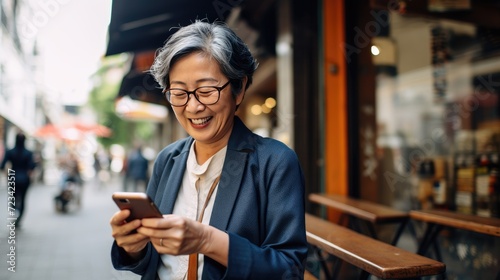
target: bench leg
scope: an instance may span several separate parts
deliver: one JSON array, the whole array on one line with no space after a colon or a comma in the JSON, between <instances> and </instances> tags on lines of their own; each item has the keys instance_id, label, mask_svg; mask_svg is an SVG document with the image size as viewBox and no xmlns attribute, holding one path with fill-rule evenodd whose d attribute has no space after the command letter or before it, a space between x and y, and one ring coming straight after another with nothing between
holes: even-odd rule
<instances>
[{"instance_id":1,"label":"bench leg","mask_svg":"<svg viewBox=\"0 0 500 280\"><path fill-rule=\"evenodd\" d=\"M417 253L423 256L427 253L429 247L434 243L438 233L439 233L442 228L443 227L432 223L427 223L427 228L419 247Z\"/></svg>"},{"instance_id":2,"label":"bench leg","mask_svg":"<svg viewBox=\"0 0 500 280\"><path fill-rule=\"evenodd\" d=\"M317 256L319 262L322 270L326 279L331 280L335 280L339 279L339 276L340 272L343 262L342 260L329 254L327 255L332 258L333 258L333 266L331 270L331 272L327 264L327 259L322 254L322 250L319 248L315 246L311 246L312 249ZM368 280L371 274L367 272L364 270L360 269L360 273L358 277L359 280Z\"/></svg>"},{"instance_id":3,"label":"bench leg","mask_svg":"<svg viewBox=\"0 0 500 280\"><path fill-rule=\"evenodd\" d=\"M406 220L400 224L398 229L391 243L391 245L396 246L397 243L399 239L405 228L408 221Z\"/></svg>"},{"instance_id":4,"label":"bench leg","mask_svg":"<svg viewBox=\"0 0 500 280\"><path fill-rule=\"evenodd\" d=\"M367 272L363 270L362 269L358 279L361 280L367 280L369 278L370 274Z\"/></svg>"},{"instance_id":5,"label":"bench leg","mask_svg":"<svg viewBox=\"0 0 500 280\"><path fill-rule=\"evenodd\" d=\"M437 241L437 236L440 231L444 228L443 226L431 223L427 223L427 228L421 242L417 252L420 255L425 256L431 245L435 255L435 260L442 262L442 258L440 250ZM445 272L437 276L437 279L443 279L443 280L447 279L447 273Z\"/></svg>"},{"instance_id":6,"label":"bench leg","mask_svg":"<svg viewBox=\"0 0 500 280\"><path fill-rule=\"evenodd\" d=\"M340 272L342 265L343 261L340 259L332 255L328 254L328 258L333 258L333 267L330 269L328 266L328 261L322 253L321 249L315 246L311 246L315 254L316 254L322 270L326 279L331 280L329 279L334 280L339 279L338 276Z\"/></svg>"},{"instance_id":7,"label":"bench leg","mask_svg":"<svg viewBox=\"0 0 500 280\"><path fill-rule=\"evenodd\" d=\"M337 258L335 258L334 263L333 269L332 270L332 274L331 278L326 278L329 279L333 279L331 280L337 279L340 272L341 267L343 262L341 259Z\"/></svg>"},{"instance_id":8,"label":"bench leg","mask_svg":"<svg viewBox=\"0 0 500 280\"><path fill-rule=\"evenodd\" d=\"M448 278L447 279L447 275L446 271L440 275L438 275L438 279L443 280L447 280ZM500 280L500 278L497 279Z\"/></svg>"},{"instance_id":9,"label":"bench leg","mask_svg":"<svg viewBox=\"0 0 500 280\"><path fill-rule=\"evenodd\" d=\"M419 238L416 230L415 227L414 223L412 221L408 221L410 222L407 222L408 228L410 234L414 239L416 243L414 244L418 247L420 243L419 242Z\"/></svg>"},{"instance_id":10,"label":"bench leg","mask_svg":"<svg viewBox=\"0 0 500 280\"><path fill-rule=\"evenodd\" d=\"M327 260L325 258L322 254L322 250L319 248L315 246L311 246L314 252L317 255L318 259L319 264L320 262L321 270L322 270L324 274L326 279L333 279L330 275L330 271L327 264Z\"/></svg>"},{"instance_id":11,"label":"bench leg","mask_svg":"<svg viewBox=\"0 0 500 280\"><path fill-rule=\"evenodd\" d=\"M378 239L375 227L375 225L369 222L366 222L367 227L370 235L375 239Z\"/></svg>"},{"instance_id":12,"label":"bench leg","mask_svg":"<svg viewBox=\"0 0 500 280\"><path fill-rule=\"evenodd\" d=\"M441 262L442 262L442 258L441 253L439 248L438 243L435 239L433 243L433 248L436 258L436 260L440 261Z\"/></svg>"},{"instance_id":13,"label":"bench leg","mask_svg":"<svg viewBox=\"0 0 500 280\"><path fill-rule=\"evenodd\" d=\"M367 231L367 235L370 236L375 239L378 239L375 227L373 223L356 218L358 217L350 216L349 219L349 228L350 228L359 233L366 233ZM365 226L362 228L363 224ZM365 230L362 229L364 228Z\"/></svg>"}]
</instances>

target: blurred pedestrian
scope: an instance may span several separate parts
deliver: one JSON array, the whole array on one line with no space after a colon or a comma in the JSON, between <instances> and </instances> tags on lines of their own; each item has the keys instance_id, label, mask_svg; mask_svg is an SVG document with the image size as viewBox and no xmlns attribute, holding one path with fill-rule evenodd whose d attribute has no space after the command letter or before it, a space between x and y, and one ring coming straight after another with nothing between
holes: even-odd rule
<instances>
[{"instance_id":1,"label":"blurred pedestrian","mask_svg":"<svg viewBox=\"0 0 500 280\"><path fill-rule=\"evenodd\" d=\"M95 174L94 177L94 181L97 188L100 189L102 185L101 183L102 179L103 165L98 151L94 153L94 159L93 166Z\"/></svg>"},{"instance_id":2,"label":"blurred pedestrian","mask_svg":"<svg viewBox=\"0 0 500 280\"><path fill-rule=\"evenodd\" d=\"M83 181L81 177L80 166L77 155L73 152L69 152L68 154L60 157L59 162L59 169L60 167L62 173L61 174L60 187L63 187L65 181L71 180L83 184Z\"/></svg>"},{"instance_id":3,"label":"blurred pedestrian","mask_svg":"<svg viewBox=\"0 0 500 280\"><path fill-rule=\"evenodd\" d=\"M37 143L35 148L33 152L33 157L35 164L36 167L34 171L33 178L33 182L35 183L44 184L45 169L44 168L44 160L42 152L42 145L39 143Z\"/></svg>"},{"instance_id":4,"label":"blurred pedestrian","mask_svg":"<svg viewBox=\"0 0 500 280\"><path fill-rule=\"evenodd\" d=\"M15 147L6 152L3 160L0 165L0 170L3 170L8 162L10 162L10 169L14 172L8 172L10 178L13 173L15 180L13 181L9 180L8 186L9 188L9 192L14 191L15 207L17 213L16 228L20 229L25 207L25 200L28 189L31 183L31 175L36 165L35 165L32 152L25 147L26 136L22 133L17 133L15 141ZM12 191L11 187L15 188Z\"/></svg>"},{"instance_id":5,"label":"blurred pedestrian","mask_svg":"<svg viewBox=\"0 0 500 280\"><path fill-rule=\"evenodd\" d=\"M59 162L59 166L62 172L61 177L59 184L60 189L59 192L55 198L56 205L56 209L62 212L67 212L67 207L69 203L73 202L77 207L81 207L81 194L83 186L83 181L80 170L80 165L77 156L71 151L69 154L61 157Z\"/></svg>"},{"instance_id":6,"label":"blurred pedestrian","mask_svg":"<svg viewBox=\"0 0 500 280\"><path fill-rule=\"evenodd\" d=\"M144 156L142 152L142 147L137 144L134 150L127 158L126 168L125 173L125 191L129 191L131 186L131 191L137 192L139 190L139 186L145 190L148 182L148 160Z\"/></svg>"},{"instance_id":7,"label":"blurred pedestrian","mask_svg":"<svg viewBox=\"0 0 500 280\"><path fill-rule=\"evenodd\" d=\"M95 182L98 189L107 185L102 183L108 182L111 178L110 171L110 164L111 162L109 154L104 149L100 149L94 153L94 163L93 165L95 173Z\"/></svg>"}]
</instances>

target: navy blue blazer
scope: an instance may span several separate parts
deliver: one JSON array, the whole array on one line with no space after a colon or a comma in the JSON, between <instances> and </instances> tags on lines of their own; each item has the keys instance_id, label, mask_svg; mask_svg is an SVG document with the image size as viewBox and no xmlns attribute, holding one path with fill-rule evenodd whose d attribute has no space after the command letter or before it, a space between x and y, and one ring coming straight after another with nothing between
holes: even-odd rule
<instances>
[{"instance_id":1,"label":"navy blue blazer","mask_svg":"<svg viewBox=\"0 0 500 280\"><path fill-rule=\"evenodd\" d=\"M279 141L269 138L263 138L251 132L237 116L229 141L225 160L210 221L210 225L229 233L229 255L227 268L205 256L202 279L303 279L303 263L307 255L307 246L304 215L305 211L304 188L304 178L298 159L294 151ZM155 162L153 173L147 189L148 195L152 197L163 213L172 213L175 201L182 182L190 147L193 140L190 136L168 146L160 152ZM112 248L112 259L115 269L128 270L143 276L142 279L155 280L160 259L159 255L152 245L148 243L146 256L137 263L127 265L123 250L117 246L115 241Z\"/></svg>"}]
</instances>

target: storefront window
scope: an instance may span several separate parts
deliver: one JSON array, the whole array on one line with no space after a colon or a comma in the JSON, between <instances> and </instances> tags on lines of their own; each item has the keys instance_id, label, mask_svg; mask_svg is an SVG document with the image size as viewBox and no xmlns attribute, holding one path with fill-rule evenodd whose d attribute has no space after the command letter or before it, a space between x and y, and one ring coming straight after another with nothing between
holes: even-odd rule
<instances>
[{"instance_id":1,"label":"storefront window","mask_svg":"<svg viewBox=\"0 0 500 280\"><path fill-rule=\"evenodd\" d=\"M499 200L500 106L499 102L500 80L500 30L482 27L474 24L437 18L406 16L396 12L390 12L390 31L387 37L374 37L372 53L377 70L376 85L376 116L378 129L377 148L381 170L379 185L386 203L403 210L440 208L480 216L499 217ZM467 232L451 232L442 239L443 258L448 265L450 278L460 275L474 278L482 273L493 277L497 271L498 255L498 239Z\"/></svg>"},{"instance_id":2,"label":"storefront window","mask_svg":"<svg viewBox=\"0 0 500 280\"><path fill-rule=\"evenodd\" d=\"M376 93L378 136L377 144L380 156L382 169L381 184L384 189L393 191L393 204L403 203L409 209L434 208L445 208L461 212L483 216L498 216L498 187L495 183L498 170L498 156L500 125L498 94L500 87L500 47L498 31L485 29L471 24L454 21L402 16L397 13L391 13L390 36L374 38L372 52L377 69L377 84Z\"/></svg>"}]
</instances>

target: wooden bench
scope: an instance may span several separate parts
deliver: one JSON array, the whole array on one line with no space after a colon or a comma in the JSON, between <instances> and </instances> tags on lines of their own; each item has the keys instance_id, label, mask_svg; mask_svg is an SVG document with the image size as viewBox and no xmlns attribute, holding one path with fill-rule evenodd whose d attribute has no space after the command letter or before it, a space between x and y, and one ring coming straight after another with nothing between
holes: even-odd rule
<instances>
[{"instance_id":1,"label":"wooden bench","mask_svg":"<svg viewBox=\"0 0 500 280\"><path fill-rule=\"evenodd\" d=\"M427 223L427 227L424 235L418 249L417 254L425 255L428 249L431 245L435 245L437 235L444 227L466 230L489 235L500 237L500 219L494 218L483 217L442 210L412 210L409 214L412 219L422 221ZM441 259L440 253L436 250L437 260Z\"/></svg>"},{"instance_id":2,"label":"wooden bench","mask_svg":"<svg viewBox=\"0 0 500 280\"><path fill-rule=\"evenodd\" d=\"M418 277L444 274L446 266L442 263L404 250L362 234L356 232L347 228L330 222L307 213L305 217L306 223L307 239L309 244L337 258L361 269L360 278L367 279L370 274L383 279L417 278ZM324 265L322 269L327 269ZM328 275L331 273L324 271Z\"/></svg>"},{"instance_id":3,"label":"wooden bench","mask_svg":"<svg viewBox=\"0 0 500 280\"><path fill-rule=\"evenodd\" d=\"M408 213L391 208L384 205L378 204L371 202L333 194L327 194L313 193L309 195L309 201L338 210L341 214L341 218L344 218L346 215L354 219L351 228L359 232L361 231L357 225L360 220L365 222L368 227L370 236L377 239L377 236L375 228L378 225L392 223L399 225L397 230L391 242L392 246L396 244L404 229L409 219Z\"/></svg>"}]
</instances>

